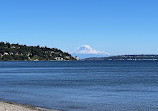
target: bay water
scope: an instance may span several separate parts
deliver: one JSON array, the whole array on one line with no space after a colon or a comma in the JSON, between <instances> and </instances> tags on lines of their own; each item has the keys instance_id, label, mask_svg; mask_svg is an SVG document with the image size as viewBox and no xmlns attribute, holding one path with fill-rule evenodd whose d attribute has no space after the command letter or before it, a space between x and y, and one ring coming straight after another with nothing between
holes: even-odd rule
<instances>
[{"instance_id":1,"label":"bay water","mask_svg":"<svg viewBox=\"0 0 158 111\"><path fill-rule=\"evenodd\" d=\"M158 61L57 61L52 61L48 62L40 61L34 62L0 62L0 98L7 101L47 108L52 109L59 109L65 111L158 111Z\"/></svg>"}]
</instances>

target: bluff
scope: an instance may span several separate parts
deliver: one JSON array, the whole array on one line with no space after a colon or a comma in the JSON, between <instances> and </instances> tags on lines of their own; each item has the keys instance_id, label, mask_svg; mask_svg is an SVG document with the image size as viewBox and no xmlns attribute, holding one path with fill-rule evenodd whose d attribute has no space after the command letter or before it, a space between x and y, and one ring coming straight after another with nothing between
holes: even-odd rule
<instances>
[{"instance_id":1,"label":"bluff","mask_svg":"<svg viewBox=\"0 0 158 111\"><path fill-rule=\"evenodd\" d=\"M7 42L6 43L4 42L0 42L0 61L48 61L55 60L59 61L70 60L77 60L68 53L64 52L59 49L55 48L49 48L45 46L46 47L35 46L19 45L18 43L16 44L11 44Z\"/></svg>"}]
</instances>

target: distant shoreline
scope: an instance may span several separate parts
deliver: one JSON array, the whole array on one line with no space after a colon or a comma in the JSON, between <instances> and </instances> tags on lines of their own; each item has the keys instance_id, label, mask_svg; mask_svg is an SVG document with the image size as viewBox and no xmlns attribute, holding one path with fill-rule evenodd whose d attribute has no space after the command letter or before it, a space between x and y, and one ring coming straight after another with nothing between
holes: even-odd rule
<instances>
[{"instance_id":1,"label":"distant shoreline","mask_svg":"<svg viewBox=\"0 0 158 111\"><path fill-rule=\"evenodd\" d=\"M45 62L58 61L81 61L79 60L37 60L33 61L29 60L12 60L8 61L10 60L6 61L1 61L0 59L0 62L41 62L39 61L43 62L41 61Z\"/></svg>"},{"instance_id":2,"label":"distant shoreline","mask_svg":"<svg viewBox=\"0 0 158 111\"><path fill-rule=\"evenodd\" d=\"M52 60L48 61L50 60L46 61L42 60L36 61L28 61L30 60L26 61L16 61L18 60L12 61L14 60L10 61L0 61L1 62L66 62L79 61L158 61L158 59L154 60L155 59L147 59L141 60L143 59L139 60L133 60L135 59L131 60L120 60L122 59L118 60L120 59L114 60L108 60L94 59L82 59L80 60L66 60L62 61Z\"/></svg>"},{"instance_id":3,"label":"distant shoreline","mask_svg":"<svg viewBox=\"0 0 158 111\"><path fill-rule=\"evenodd\" d=\"M94 57L83 59L84 60L96 60L111 61L158 61L158 55L146 55L140 54L142 55L119 55L115 56L103 57Z\"/></svg>"}]
</instances>

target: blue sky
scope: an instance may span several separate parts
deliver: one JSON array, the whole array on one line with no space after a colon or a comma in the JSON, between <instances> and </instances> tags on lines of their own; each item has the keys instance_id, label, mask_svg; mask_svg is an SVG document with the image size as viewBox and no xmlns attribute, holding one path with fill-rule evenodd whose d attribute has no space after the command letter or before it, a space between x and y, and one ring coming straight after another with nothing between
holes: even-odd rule
<instances>
[{"instance_id":1,"label":"blue sky","mask_svg":"<svg viewBox=\"0 0 158 111\"><path fill-rule=\"evenodd\" d=\"M103 51L113 54L111 55L124 54L158 54L158 0L0 0L0 41L7 41L13 43L17 43L29 45L38 45L51 47L55 47L61 49L65 51L70 51L77 48L82 45L85 44L89 45L97 50Z\"/></svg>"}]
</instances>

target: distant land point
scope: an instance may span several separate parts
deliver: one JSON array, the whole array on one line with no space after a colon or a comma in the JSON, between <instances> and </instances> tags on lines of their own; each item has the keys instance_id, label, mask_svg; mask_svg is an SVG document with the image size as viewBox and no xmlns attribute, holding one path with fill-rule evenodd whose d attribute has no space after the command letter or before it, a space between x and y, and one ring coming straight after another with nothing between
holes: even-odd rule
<instances>
[{"instance_id":1,"label":"distant land point","mask_svg":"<svg viewBox=\"0 0 158 111\"><path fill-rule=\"evenodd\" d=\"M4 43L6 42L0 42L0 61L64 61L75 60L77 59L73 57L68 53L56 48L49 48L45 46L46 47L35 46L19 45L18 43L16 44L11 44L8 42Z\"/></svg>"},{"instance_id":2,"label":"distant land point","mask_svg":"<svg viewBox=\"0 0 158 111\"><path fill-rule=\"evenodd\" d=\"M84 60L97 60L112 61L158 61L158 55L146 55L140 54L142 55L120 55L116 56L102 57L94 57L83 59Z\"/></svg>"}]
</instances>

